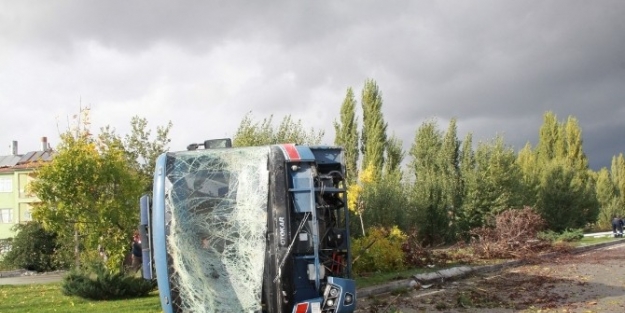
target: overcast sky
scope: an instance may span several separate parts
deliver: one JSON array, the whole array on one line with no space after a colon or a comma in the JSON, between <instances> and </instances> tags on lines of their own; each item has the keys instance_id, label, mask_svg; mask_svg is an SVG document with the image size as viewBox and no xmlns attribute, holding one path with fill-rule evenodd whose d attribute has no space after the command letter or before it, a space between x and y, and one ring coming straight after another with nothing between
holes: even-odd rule
<instances>
[{"instance_id":1,"label":"overcast sky","mask_svg":"<svg viewBox=\"0 0 625 313\"><path fill-rule=\"evenodd\" d=\"M460 139L472 131L475 141L490 139L500 133L517 151L528 141L535 145L544 112L551 110L562 120L571 115L577 117L583 130L584 148L594 169L609 165L613 156L625 151L625 1L348 1L48 1L0 0L0 155L8 154L11 140L18 140L20 153L39 149L39 139L46 135L53 146L58 144L58 132L67 129L67 117L77 113L81 105L91 107L93 129L109 124L122 134L128 133L130 118L135 115L147 118L152 127L173 121L171 150L182 150L188 143L233 135L243 116L250 111L258 122L273 113L276 122L288 113L307 127L326 130L325 143L332 144L334 137L332 122L336 119L347 88L352 87L358 96L367 77L376 80L382 92L384 116L389 126L389 134L395 133L409 149L417 128L427 119L435 118L444 131L450 118L457 117Z\"/></svg>"}]
</instances>

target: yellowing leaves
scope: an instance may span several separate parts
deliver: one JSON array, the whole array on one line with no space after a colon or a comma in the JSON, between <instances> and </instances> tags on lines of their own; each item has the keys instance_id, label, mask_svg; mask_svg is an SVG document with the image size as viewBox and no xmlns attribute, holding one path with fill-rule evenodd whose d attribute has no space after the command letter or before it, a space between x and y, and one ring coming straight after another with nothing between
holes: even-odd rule
<instances>
[{"instance_id":1,"label":"yellowing leaves","mask_svg":"<svg viewBox=\"0 0 625 313\"><path fill-rule=\"evenodd\" d=\"M375 176L376 170L375 166L374 166L370 164L363 170L359 177L360 182L363 184L369 183L373 182Z\"/></svg>"}]
</instances>

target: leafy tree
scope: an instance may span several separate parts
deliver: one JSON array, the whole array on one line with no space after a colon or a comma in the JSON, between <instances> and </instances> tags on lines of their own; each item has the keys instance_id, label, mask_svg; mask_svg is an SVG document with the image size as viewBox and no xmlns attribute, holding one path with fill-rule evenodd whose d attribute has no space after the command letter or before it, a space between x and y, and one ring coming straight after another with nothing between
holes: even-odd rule
<instances>
[{"instance_id":1,"label":"leafy tree","mask_svg":"<svg viewBox=\"0 0 625 313\"><path fill-rule=\"evenodd\" d=\"M619 197L617 195L617 189L613 181L607 168L602 168L597 174L596 193L598 202L600 207L600 211L597 223L600 229L610 229L613 216L624 216L623 213L625 213L620 205Z\"/></svg>"},{"instance_id":2,"label":"leafy tree","mask_svg":"<svg viewBox=\"0 0 625 313\"><path fill-rule=\"evenodd\" d=\"M249 112L242 120L234 136L233 141L233 146L256 146L285 143L292 143L308 145L316 145L320 143L324 135L324 131L317 131L311 128L309 131L305 131L300 120L294 121L290 115L285 116L276 129L273 125L273 115L265 119L261 122L254 122Z\"/></svg>"},{"instance_id":3,"label":"leafy tree","mask_svg":"<svg viewBox=\"0 0 625 313\"><path fill-rule=\"evenodd\" d=\"M357 216L360 222L360 226L363 236L365 236L365 229L363 217L366 207L364 199L364 192L365 188L369 188L369 184L373 183L376 169L370 166L360 172L359 180L355 182L348 186L348 191L347 195L348 199L348 209ZM357 228L352 227L352 233L356 233L354 230Z\"/></svg>"},{"instance_id":4,"label":"leafy tree","mask_svg":"<svg viewBox=\"0 0 625 313\"><path fill-rule=\"evenodd\" d=\"M335 134L335 139L334 144L344 147L345 163L348 183L351 184L357 180L358 174L359 146L359 138L357 117L355 112L356 108L356 102L352 88L348 88L347 93L340 110L340 122L334 122Z\"/></svg>"},{"instance_id":5,"label":"leafy tree","mask_svg":"<svg viewBox=\"0 0 625 313\"><path fill-rule=\"evenodd\" d=\"M387 124L384 120L382 109L383 102L381 93L377 84L374 80L368 78L365 82L362 92L361 104L363 112L363 126L361 138L361 147L363 155L363 160L362 167L372 166L380 170L376 175L380 175L382 169L384 169L385 162L384 157L386 151L387 139L386 128L387 130Z\"/></svg>"},{"instance_id":6,"label":"leafy tree","mask_svg":"<svg viewBox=\"0 0 625 313\"><path fill-rule=\"evenodd\" d=\"M536 195L538 191L540 168L538 165L537 154L532 151L531 145L528 143L518 152L516 164L517 163L521 172L523 189L527 191L522 194L522 203L527 206L534 207L537 200Z\"/></svg>"},{"instance_id":7,"label":"leafy tree","mask_svg":"<svg viewBox=\"0 0 625 313\"><path fill-rule=\"evenodd\" d=\"M594 182L588 178L580 177L579 173L568 165L562 160L554 160L545 166L541 174L539 188L538 199L536 207L549 225L549 229L560 232L570 228L583 228L589 223L595 222L599 213Z\"/></svg>"},{"instance_id":8,"label":"leafy tree","mask_svg":"<svg viewBox=\"0 0 625 313\"><path fill-rule=\"evenodd\" d=\"M443 144L443 137L441 132L437 129L437 125L435 121L425 121L418 129L415 135L415 139L409 153L412 159L410 163L410 169L414 175L414 188L412 194L412 203L414 203L414 214L419 238L427 244L430 244L447 241L453 235L449 230L449 225L450 219L444 191L444 185L439 176L442 172L439 152Z\"/></svg>"},{"instance_id":9,"label":"leafy tree","mask_svg":"<svg viewBox=\"0 0 625 313\"><path fill-rule=\"evenodd\" d=\"M123 139L115 133L115 130L109 126L103 127L99 136L100 142L107 146L114 146L125 151L127 156L127 160L133 169L141 175L144 192L151 192L155 165L157 157L168 150L168 146L171 141L169 135L172 125L171 120L166 126L157 126L156 131L156 135L152 139L152 131L148 127L148 123L147 119L136 116L131 117L131 133L126 135Z\"/></svg>"},{"instance_id":10,"label":"leafy tree","mask_svg":"<svg viewBox=\"0 0 625 313\"><path fill-rule=\"evenodd\" d=\"M470 225L464 211L464 203L469 196L469 192L476 189L475 184L477 184L477 174L475 170L476 164L475 157L475 153L473 149L473 134L468 132L461 144L459 160L460 191L463 204L457 212L458 225L459 231L462 234L468 234L470 229Z\"/></svg>"},{"instance_id":11,"label":"leafy tree","mask_svg":"<svg viewBox=\"0 0 625 313\"><path fill-rule=\"evenodd\" d=\"M563 154L564 144L561 137L560 124L558 123L556 115L552 112L546 112L543 117L543 123L539 131L539 139L536 151L539 161L544 164L560 155L561 157Z\"/></svg>"},{"instance_id":12,"label":"leafy tree","mask_svg":"<svg viewBox=\"0 0 625 313\"><path fill-rule=\"evenodd\" d=\"M564 157L566 160L568 165L577 170L583 172L587 171L589 167L588 159L583 150L582 131L576 118L569 116L564 124L561 131L564 143Z\"/></svg>"},{"instance_id":13,"label":"leafy tree","mask_svg":"<svg viewBox=\"0 0 625 313\"><path fill-rule=\"evenodd\" d=\"M443 185L443 192L445 199L445 205L448 209L450 213L450 217L454 223L452 224L455 229L457 226L457 214L462 205L463 196L460 173L460 142L457 137L457 123L455 118L451 118L449 125L442 142L439 160L441 162L440 171L441 169L440 178ZM452 233L456 230L450 230Z\"/></svg>"},{"instance_id":14,"label":"leafy tree","mask_svg":"<svg viewBox=\"0 0 625 313\"><path fill-rule=\"evenodd\" d=\"M478 144L475 156L476 165L473 172L467 176L471 179L466 186L466 197L463 204L462 213L465 230L488 225L495 216L507 209L521 207L521 196L523 192L521 181L522 173L515 162L516 156L513 149L505 145L503 137L499 136L492 141Z\"/></svg>"},{"instance_id":15,"label":"leafy tree","mask_svg":"<svg viewBox=\"0 0 625 313\"><path fill-rule=\"evenodd\" d=\"M36 172L37 179L31 183L30 188L41 201L34 206L33 219L42 223L45 228L56 233L62 238L74 237L75 264L80 264L80 255L97 255L98 247L103 245L109 254L110 265L120 265L129 247L129 238L139 221L136 206L137 201L144 189L142 178L128 161L126 152L116 144L99 141L89 132L89 109L83 109L75 128L61 135L61 141L51 162L40 167Z\"/></svg>"},{"instance_id":16,"label":"leafy tree","mask_svg":"<svg viewBox=\"0 0 625 313\"><path fill-rule=\"evenodd\" d=\"M616 189L616 196L620 205L625 205L625 158L622 153L617 156L613 156L611 167L611 177L614 185Z\"/></svg>"},{"instance_id":17,"label":"leafy tree","mask_svg":"<svg viewBox=\"0 0 625 313\"><path fill-rule=\"evenodd\" d=\"M63 259L58 258L56 252L59 248L59 244L55 233L45 230L40 223L34 222L29 222L25 224L16 224L13 229L18 233L13 240L11 250L7 253L2 261L11 267L22 268L39 272L54 270L66 267Z\"/></svg>"},{"instance_id":18,"label":"leafy tree","mask_svg":"<svg viewBox=\"0 0 625 313\"><path fill-rule=\"evenodd\" d=\"M588 167L588 162L583 149L581 130L575 118L569 117L565 123L559 123L555 114L548 111L544 116L544 123L541 127L538 145L536 149L537 177L538 177L536 205L547 222L557 231L566 229L583 227L588 223L594 223L599 213L599 204L596 197L595 182ZM576 215L575 219L563 218L565 214ZM555 190L556 186L565 190ZM551 180L555 181L553 185L549 185ZM569 197L561 197L567 193ZM562 210L569 210L568 214Z\"/></svg>"},{"instance_id":19,"label":"leafy tree","mask_svg":"<svg viewBox=\"0 0 625 313\"><path fill-rule=\"evenodd\" d=\"M403 145L401 140L394 135L392 135L388 140L386 148L386 165L384 169L386 176L391 176L395 175L397 178L401 179L401 170L400 166L403 161L405 156L405 152L402 147Z\"/></svg>"}]
</instances>

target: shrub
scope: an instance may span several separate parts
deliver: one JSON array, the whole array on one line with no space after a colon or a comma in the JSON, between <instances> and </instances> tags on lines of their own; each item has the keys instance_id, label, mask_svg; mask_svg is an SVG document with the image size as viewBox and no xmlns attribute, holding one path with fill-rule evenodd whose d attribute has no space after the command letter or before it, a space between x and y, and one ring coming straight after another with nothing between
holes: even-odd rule
<instances>
[{"instance_id":1,"label":"shrub","mask_svg":"<svg viewBox=\"0 0 625 313\"><path fill-rule=\"evenodd\" d=\"M401 232L395 225L392 229L377 227L369 228L366 236L352 240L352 250L354 255L353 270L355 274L360 275L372 272L387 272L405 269L404 256L402 249L402 245L407 236Z\"/></svg>"},{"instance_id":2,"label":"shrub","mask_svg":"<svg viewBox=\"0 0 625 313\"><path fill-rule=\"evenodd\" d=\"M74 269L64 277L62 285L62 292L66 295L74 295L82 298L94 300L102 300L125 299L146 296L157 287L155 280L148 280L121 272L116 272L108 270L102 263L93 263L80 269Z\"/></svg>"},{"instance_id":3,"label":"shrub","mask_svg":"<svg viewBox=\"0 0 625 313\"><path fill-rule=\"evenodd\" d=\"M583 229L568 229L561 233L560 233L549 230L544 232L541 232L537 234L538 239L544 240L552 242L570 242L582 240L584 236Z\"/></svg>"},{"instance_id":4,"label":"shrub","mask_svg":"<svg viewBox=\"0 0 625 313\"><path fill-rule=\"evenodd\" d=\"M538 233L544 229L546 224L543 218L531 208L526 207L523 209L510 209L502 212L496 216L494 227L485 227L474 229L470 232L472 238L470 246L478 257L486 259L499 258L522 258L527 257L551 247L549 243L538 239Z\"/></svg>"},{"instance_id":5,"label":"shrub","mask_svg":"<svg viewBox=\"0 0 625 313\"><path fill-rule=\"evenodd\" d=\"M422 267L436 265L441 265L447 263L451 258L445 251L436 251L429 247L424 245L420 239L418 231L414 230L406 237L406 239L402 245L402 250L404 254L404 259L407 266L414 267Z\"/></svg>"},{"instance_id":6,"label":"shrub","mask_svg":"<svg viewBox=\"0 0 625 313\"><path fill-rule=\"evenodd\" d=\"M29 222L25 224L16 224L13 228L17 233L11 244L11 249L4 255L3 262L6 267L22 268L39 272L55 270L63 267L55 258L55 253L59 247L56 234L45 230L41 224L36 222Z\"/></svg>"}]
</instances>

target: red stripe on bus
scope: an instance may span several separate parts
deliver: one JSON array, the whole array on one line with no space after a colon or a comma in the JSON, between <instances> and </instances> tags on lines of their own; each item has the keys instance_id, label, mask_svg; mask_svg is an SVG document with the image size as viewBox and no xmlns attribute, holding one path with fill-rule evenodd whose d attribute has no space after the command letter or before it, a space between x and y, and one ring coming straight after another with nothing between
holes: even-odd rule
<instances>
[{"instance_id":1,"label":"red stripe on bus","mask_svg":"<svg viewBox=\"0 0 625 313\"><path fill-rule=\"evenodd\" d=\"M294 144L284 144L283 146L287 154L288 158L292 161L297 161L301 160L300 154L299 153L296 148Z\"/></svg>"}]
</instances>

